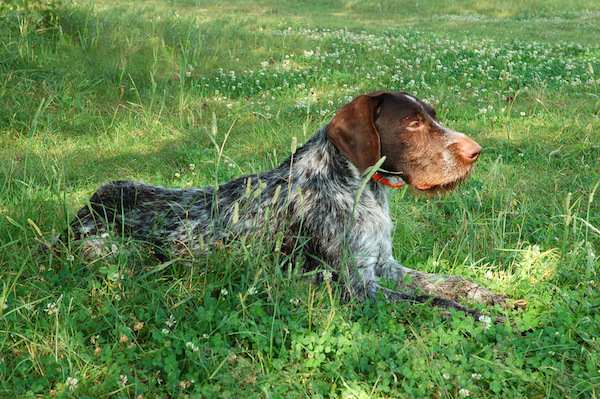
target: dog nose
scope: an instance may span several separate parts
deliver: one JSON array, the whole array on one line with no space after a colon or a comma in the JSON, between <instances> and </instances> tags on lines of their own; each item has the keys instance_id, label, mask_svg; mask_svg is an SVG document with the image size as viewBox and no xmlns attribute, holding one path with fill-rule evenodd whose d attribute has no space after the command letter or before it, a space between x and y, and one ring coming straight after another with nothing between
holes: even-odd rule
<instances>
[{"instance_id":1,"label":"dog nose","mask_svg":"<svg viewBox=\"0 0 600 399\"><path fill-rule=\"evenodd\" d=\"M473 140L467 139L462 144L459 148L459 151L462 156L467 162L472 163L476 161L478 157L482 150L481 146Z\"/></svg>"}]
</instances>

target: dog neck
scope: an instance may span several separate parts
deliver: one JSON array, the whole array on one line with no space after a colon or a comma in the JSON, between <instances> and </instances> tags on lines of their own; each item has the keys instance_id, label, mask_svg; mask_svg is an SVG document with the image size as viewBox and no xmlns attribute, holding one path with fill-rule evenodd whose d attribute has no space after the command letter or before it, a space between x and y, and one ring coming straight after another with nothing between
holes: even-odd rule
<instances>
[{"instance_id":1,"label":"dog neck","mask_svg":"<svg viewBox=\"0 0 600 399\"><path fill-rule=\"evenodd\" d=\"M405 185L404 183L402 184L395 185L389 182L380 172L377 172L371 177L375 180L389 187L396 188L400 188L404 186Z\"/></svg>"}]
</instances>

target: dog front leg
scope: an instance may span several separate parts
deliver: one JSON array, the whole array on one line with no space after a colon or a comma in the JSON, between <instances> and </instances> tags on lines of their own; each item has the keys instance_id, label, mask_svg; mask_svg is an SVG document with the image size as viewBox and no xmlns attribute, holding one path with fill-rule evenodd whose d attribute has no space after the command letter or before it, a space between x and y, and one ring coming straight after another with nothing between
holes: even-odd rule
<instances>
[{"instance_id":1,"label":"dog front leg","mask_svg":"<svg viewBox=\"0 0 600 399\"><path fill-rule=\"evenodd\" d=\"M405 267L403 267L404 273L410 276L411 285L426 294L451 300L458 300L461 298L471 299L479 303L483 303L492 306L497 304L506 307L509 301L508 297L496 293L490 290L463 278L459 276L448 276L440 274L428 273L423 272Z\"/></svg>"}]
</instances>

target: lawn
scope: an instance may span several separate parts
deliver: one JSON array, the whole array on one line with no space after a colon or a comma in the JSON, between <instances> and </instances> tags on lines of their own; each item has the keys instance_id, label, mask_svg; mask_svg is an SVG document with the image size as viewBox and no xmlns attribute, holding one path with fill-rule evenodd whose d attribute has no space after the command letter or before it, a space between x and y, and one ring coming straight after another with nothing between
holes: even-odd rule
<instances>
[{"instance_id":1,"label":"lawn","mask_svg":"<svg viewBox=\"0 0 600 399\"><path fill-rule=\"evenodd\" d=\"M0 397L263 398L598 398L600 391L600 6L596 0L382 1L304 0L95 1L11 1L0 4ZM456 313L445 316L425 305L381 302L343 303L334 283L316 285L276 254L272 244L250 236L211 249L209 256L161 261L135 243L117 257L87 261L70 245L57 254L35 252L37 242L51 242L103 181L127 178L170 187L203 186L274 167L334 115L337 109L359 94L376 90L408 91L434 104L443 123L476 139L485 148L470 179L451 194L429 200L406 188L390 190L395 257L406 266L436 273L459 274L528 305L526 310L480 309L509 317L513 323L488 326Z\"/></svg>"}]
</instances>

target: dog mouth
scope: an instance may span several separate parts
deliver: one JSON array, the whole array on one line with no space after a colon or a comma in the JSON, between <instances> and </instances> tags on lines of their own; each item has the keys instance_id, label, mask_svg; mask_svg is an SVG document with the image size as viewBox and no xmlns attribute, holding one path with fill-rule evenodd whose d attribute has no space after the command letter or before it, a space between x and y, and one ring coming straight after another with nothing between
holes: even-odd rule
<instances>
[{"instance_id":1,"label":"dog mouth","mask_svg":"<svg viewBox=\"0 0 600 399\"><path fill-rule=\"evenodd\" d=\"M416 185L415 184L415 189L416 188L421 191L427 191L435 187L436 187L436 185L420 184Z\"/></svg>"},{"instance_id":2,"label":"dog mouth","mask_svg":"<svg viewBox=\"0 0 600 399\"><path fill-rule=\"evenodd\" d=\"M411 187L415 193L428 194L428 195L439 194L445 194L451 192L468 179L471 174L474 170L474 164L472 164L467 166L469 167L456 169L451 173L447 174L437 173L404 173L403 178Z\"/></svg>"}]
</instances>

